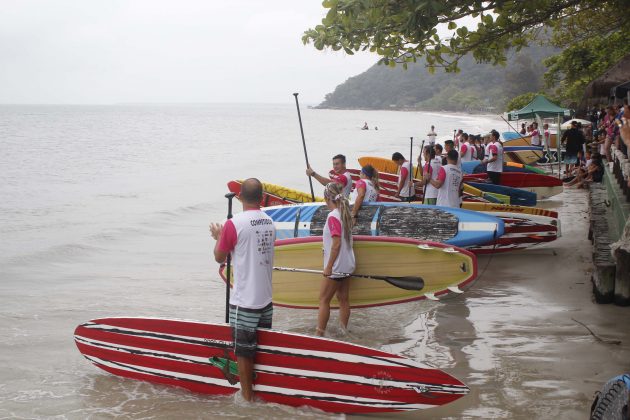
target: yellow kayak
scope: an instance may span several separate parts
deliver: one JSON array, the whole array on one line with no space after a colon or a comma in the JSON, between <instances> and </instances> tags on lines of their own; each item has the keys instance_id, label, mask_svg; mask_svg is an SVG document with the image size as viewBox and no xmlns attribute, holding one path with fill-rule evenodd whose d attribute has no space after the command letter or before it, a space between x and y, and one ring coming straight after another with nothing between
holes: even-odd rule
<instances>
[{"instance_id":1,"label":"yellow kayak","mask_svg":"<svg viewBox=\"0 0 630 420\"><path fill-rule=\"evenodd\" d=\"M296 202L300 202L304 203L308 202L312 202L312 196L309 194L301 191L270 183L262 182L263 190L267 193L290 200ZM320 197L315 197L315 202L322 202L325 200ZM239 182L243 182L240 179Z\"/></svg>"}]
</instances>

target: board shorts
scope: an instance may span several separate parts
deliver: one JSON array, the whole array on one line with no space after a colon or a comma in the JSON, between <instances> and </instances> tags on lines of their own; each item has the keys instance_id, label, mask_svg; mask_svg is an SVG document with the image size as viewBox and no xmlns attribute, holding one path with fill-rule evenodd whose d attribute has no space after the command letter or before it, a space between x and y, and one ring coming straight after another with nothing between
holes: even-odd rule
<instances>
[{"instance_id":1,"label":"board shorts","mask_svg":"<svg viewBox=\"0 0 630 420\"><path fill-rule=\"evenodd\" d=\"M488 178L490 179L492 183L496 185L500 185L500 180L501 172L499 172L487 171Z\"/></svg>"},{"instance_id":2,"label":"board shorts","mask_svg":"<svg viewBox=\"0 0 630 420\"><path fill-rule=\"evenodd\" d=\"M577 164L578 162L578 160L577 155L567 154L565 154L564 159L564 163L567 164Z\"/></svg>"},{"instance_id":3,"label":"board shorts","mask_svg":"<svg viewBox=\"0 0 630 420\"><path fill-rule=\"evenodd\" d=\"M429 205L436 205L437 201L437 198L425 198L424 200L424 204Z\"/></svg>"},{"instance_id":4,"label":"board shorts","mask_svg":"<svg viewBox=\"0 0 630 420\"><path fill-rule=\"evenodd\" d=\"M257 329L262 328L272 328L273 305L270 303L266 306L259 309L251 309L229 305L229 321L232 333L232 337L234 342L234 351L236 356L249 358L253 358L257 347Z\"/></svg>"}]
</instances>

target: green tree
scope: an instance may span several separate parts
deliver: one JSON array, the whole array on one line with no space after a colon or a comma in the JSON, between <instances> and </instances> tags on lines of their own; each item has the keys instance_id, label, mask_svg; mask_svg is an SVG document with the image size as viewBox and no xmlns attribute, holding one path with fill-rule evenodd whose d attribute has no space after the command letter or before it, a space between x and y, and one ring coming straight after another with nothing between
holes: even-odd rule
<instances>
[{"instance_id":1,"label":"green tree","mask_svg":"<svg viewBox=\"0 0 630 420\"><path fill-rule=\"evenodd\" d=\"M459 71L458 61L469 52L477 62L504 64L508 50L519 50L534 40L547 39L551 36L556 41L564 38L563 46L570 47L580 39L587 40L593 36L607 36L618 31L630 33L630 21L627 17L629 0L623 0L491 0L487 1L473 0L324 0L322 4L328 11L321 24L305 32L302 39L305 44L312 43L319 50L329 47L334 51L343 50L349 55L361 50L369 50L381 56L381 63L393 66L400 62L405 69L408 63L423 57L430 71L434 71L436 67L444 67L447 72ZM459 27L458 20L466 17L478 18L477 28ZM438 26L446 26L450 32L449 36L441 37L438 33Z\"/></svg>"},{"instance_id":2,"label":"green tree","mask_svg":"<svg viewBox=\"0 0 630 420\"><path fill-rule=\"evenodd\" d=\"M525 106L533 100L539 93L533 92L529 92L517 96L513 98L506 104L505 111L507 112L515 110L519 110Z\"/></svg>"}]
</instances>

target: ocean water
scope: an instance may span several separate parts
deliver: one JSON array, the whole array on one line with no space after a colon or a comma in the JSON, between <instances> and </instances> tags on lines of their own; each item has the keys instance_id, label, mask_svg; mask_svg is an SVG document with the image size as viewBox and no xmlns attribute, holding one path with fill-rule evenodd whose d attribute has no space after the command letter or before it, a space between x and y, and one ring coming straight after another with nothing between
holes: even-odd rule
<instances>
[{"instance_id":1,"label":"ocean water","mask_svg":"<svg viewBox=\"0 0 630 420\"><path fill-rule=\"evenodd\" d=\"M230 105L0 106L0 337L0 418L219 418L335 417L316 412L271 405L244 406L228 398L210 397L115 377L94 367L78 353L73 342L73 328L92 318L111 316L154 316L223 322L225 290L210 252L214 244L208 232L208 223L226 219L226 181L250 177L309 191L296 109L289 94L286 105ZM475 390L439 416L508 417L528 404L530 396L524 396L513 406L492 398L499 382L514 379L491 372L499 357L488 346L494 341L484 303L488 300L517 314L519 305L537 305L534 296L515 298L513 285L493 286L449 303L419 302L353 311L349 336L336 329L336 313L331 317L331 336L416 358L453 373ZM348 167L356 167L359 155L388 156L397 150L408 156L412 135L416 157L422 139L432 123L440 136L450 137L456 128L475 134L504 128L495 117L412 112L318 110L302 107L302 117L311 166L321 172L330 169L332 156L341 152L348 157ZM279 308L274 313L274 328L312 334L317 313ZM379 130L360 131L365 121ZM495 268L509 276L510 264ZM488 259L480 259L480 267L487 266Z\"/></svg>"}]
</instances>

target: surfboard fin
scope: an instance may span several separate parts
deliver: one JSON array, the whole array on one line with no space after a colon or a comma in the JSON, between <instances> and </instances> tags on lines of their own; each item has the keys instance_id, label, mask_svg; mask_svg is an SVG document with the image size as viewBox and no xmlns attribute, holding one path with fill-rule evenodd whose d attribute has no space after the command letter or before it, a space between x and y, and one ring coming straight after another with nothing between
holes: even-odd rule
<instances>
[{"instance_id":1,"label":"surfboard fin","mask_svg":"<svg viewBox=\"0 0 630 420\"><path fill-rule=\"evenodd\" d=\"M464 291L460 289L456 286L450 286L452 287L448 287L448 291L449 290L452 292L459 294L464 293Z\"/></svg>"},{"instance_id":2,"label":"surfboard fin","mask_svg":"<svg viewBox=\"0 0 630 420\"><path fill-rule=\"evenodd\" d=\"M436 301L440 300L432 293L426 293L425 295L427 299Z\"/></svg>"}]
</instances>

